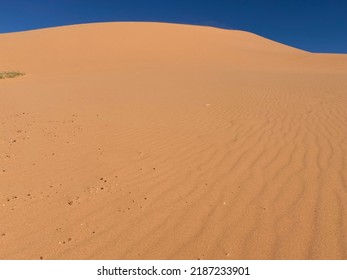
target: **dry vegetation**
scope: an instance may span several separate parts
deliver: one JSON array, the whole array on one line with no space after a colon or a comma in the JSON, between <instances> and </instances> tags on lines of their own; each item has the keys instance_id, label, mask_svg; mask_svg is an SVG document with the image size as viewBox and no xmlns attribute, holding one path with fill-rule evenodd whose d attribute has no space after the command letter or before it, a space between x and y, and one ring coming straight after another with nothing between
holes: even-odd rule
<instances>
[{"instance_id":1,"label":"dry vegetation","mask_svg":"<svg viewBox=\"0 0 347 280\"><path fill-rule=\"evenodd\" d=\"M25 74L20 72L14 71L1 71L0 74L0 79L13 78L19 77L24 75Z\"/></svg>"}]
</instances>

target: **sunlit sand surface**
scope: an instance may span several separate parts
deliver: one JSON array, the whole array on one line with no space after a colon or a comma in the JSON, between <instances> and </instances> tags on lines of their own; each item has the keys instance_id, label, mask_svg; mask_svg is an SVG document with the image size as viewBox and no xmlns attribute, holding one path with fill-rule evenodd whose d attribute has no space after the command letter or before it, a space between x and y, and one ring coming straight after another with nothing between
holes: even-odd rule
<instances>
[{"instance_id":1,"label":"sunlit sand surface","mask_svg":"<svg viewBox=\"0 0 347 280\"><path fill-rule=\"evenodd\" d=\"M347 259L347 55L313 54L286 46L246 32L194 26L152 23L103 23L71 26L0 35L0 71L21 71L25 76L0 81L0 259Z\"/></svg>"}]
</instances>

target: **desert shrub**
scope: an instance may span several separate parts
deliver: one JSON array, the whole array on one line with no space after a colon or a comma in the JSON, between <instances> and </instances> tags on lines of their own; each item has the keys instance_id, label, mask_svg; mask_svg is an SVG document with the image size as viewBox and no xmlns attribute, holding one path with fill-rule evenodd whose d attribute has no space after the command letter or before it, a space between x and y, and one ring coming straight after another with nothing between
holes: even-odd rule
<instances>
[{"instance_id":1,"label":"desert shrub","mask_svg":"<svg viewBox=\"0 0 347 280\"><path fill-rule=\"evenodd\" d=\"M14 71L0 71L0 79L10 78L14 78L19 77L24 75L25 74L20 72Z\"/></svg>"}]
</instances>

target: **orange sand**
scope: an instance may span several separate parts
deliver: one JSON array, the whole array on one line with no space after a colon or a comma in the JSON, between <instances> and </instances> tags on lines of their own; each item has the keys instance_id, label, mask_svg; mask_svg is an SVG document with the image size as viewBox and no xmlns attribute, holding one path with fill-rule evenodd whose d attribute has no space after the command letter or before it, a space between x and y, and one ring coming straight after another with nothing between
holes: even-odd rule
<instances>
[{"instance_id":1,"label":"orange sand","mask_svg":"<svg viewBox=\"0 0 347 280\"><path fill-rule=\"evenodd\" d=\"M71 26L0 35L0 71L16 70L26 73L24 77L0 80L0 259L145 259L347 259L347 55L312 54L277 43L247 32L223 30L215 28L155 23L104 23Z\"/></svg>"}]
</instances>

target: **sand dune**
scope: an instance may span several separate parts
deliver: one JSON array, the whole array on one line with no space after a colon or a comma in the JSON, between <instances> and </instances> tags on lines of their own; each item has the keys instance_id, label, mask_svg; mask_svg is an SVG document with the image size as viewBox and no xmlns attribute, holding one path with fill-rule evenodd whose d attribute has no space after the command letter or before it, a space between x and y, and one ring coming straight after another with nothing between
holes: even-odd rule
<instances>
[{"instance_id":1,"label":"sand dune","mask_svg":"<svg viewBox=\"0 0 347 280\"><path fill-rule=\"evenodd\" d=\"M0 259L337 259L347 259L347 55L312 54L274 42L250 33L205 27L152 23L103 23L71 26L0 35L0 71L14 70L26 73L24 77L0 80Z\"/></svg>"}]
</instances>

